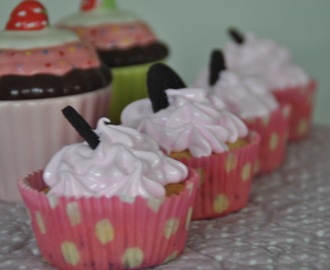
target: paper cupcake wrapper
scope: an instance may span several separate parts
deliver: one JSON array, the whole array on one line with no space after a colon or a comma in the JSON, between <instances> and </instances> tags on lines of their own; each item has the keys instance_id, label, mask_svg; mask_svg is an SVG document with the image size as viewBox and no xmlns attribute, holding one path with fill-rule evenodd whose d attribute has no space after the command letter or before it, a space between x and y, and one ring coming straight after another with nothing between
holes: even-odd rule
<instances>
[{"instance_id":1,"label":"paper cupcake wrapper","mask_svg":"<svg viewBox=\"0 0 330 270\"><path fill-rule=\"evenodd\" d=\"M249 143L243 147L206 157L199 158L193 157L181 157L176 159L187 165L188 167L196 169L199 173L201 177L199 190L197 192L193 213L192 220L196 220L223 216L239 210L246 206L248 202L250 192L251 180L254 174L253 169L257 157L260 140L260 136L253 131L249 136Z\"/></svg>"},{"instance_id":2,"label":"paper cupcake wrapper","mask_svg":"<svg viewBox=\"0 0 330 270\"><path fill-rule=\"evenodd\" d=\"M255 131L259 134L261 138L258 156L254 169L256 173L261 174L265 173L269 173L273 171L279 167L282 163L284 161L288 135L289 123L291 108L290 104L285 103L280 105L280 107L274 111L267 117L260 117L252 119L247 120L243 120L249 129Z\"/></svg>"},{"instance_id":3,"label":"paper cupcake wrapper","mask_svg":"<svg viewBox=\"0 0 330 270\"><path fill-rule=\"evenodd\" d=\"M317 83L314 81L310 81L307 86L299 87L284 89L275 89L272 91L278 101L282 102L286 102L292 105L292 112L290 117L289 130L289 141L298 141L304 139L308 134L310 130L311 126L316 95L317 87Z\"/></svg>"},{"instance_id":4,"label":"paper cupcake wrapper","mask_svg":"<svg viewBox=\"0 0 330 270\"><path fill-rule=\"evenodd\" d=\"M112 89L112 95L110 105L110 113L109 113L112 123L116 124L120 124L120 115L122 111L126 106L134 101L144 98L148 97L146 81L147 73L149 68L153 63L147 63L149 64L144 64L126 67L112 68L111 71L113 76Z\"/></svg>"},{"instance_id":5,"label":"paper cupcake wrapper","mask_svg":"<svg viewBox=\"0 0 330 270\"><path fill-rule=\"evenodd\" d=\"M107 115L111 90L110 87L82 94L61 97L33 100L11 101L0 101L0 123L6 123L5 127L0 129L0 200L11 201L21 201L21 197L17 188L16 181L20 177L38 169L45 167L49 160L59 149L65 145L81 141L81 137L70 125L63 115L61 111L64 107L71 105L82 114L91 126L96 126L97 120L101 117Z\"/></svg>"},{"instance_id":6,"label":"paper cupcake wrapper","mask_svg":"<svg viewBox=\"0 0 330 270\"><path fill-rule=\"evenodd\" d=\"M45 188L41 171L36 172L19 181L18 185L24 201L30 215L32 227L41 253L47 262L61 270L124 269L139 269L158 265L174 259L179 256L185 245L195 197L200 177L196 171L189 170L189 175L185 183L185 189L178 195L174 195L161 199L130 198L117 196L110 198L80 198L82 199L49 196L39 191Z\"/></svg>"}]
</instances>

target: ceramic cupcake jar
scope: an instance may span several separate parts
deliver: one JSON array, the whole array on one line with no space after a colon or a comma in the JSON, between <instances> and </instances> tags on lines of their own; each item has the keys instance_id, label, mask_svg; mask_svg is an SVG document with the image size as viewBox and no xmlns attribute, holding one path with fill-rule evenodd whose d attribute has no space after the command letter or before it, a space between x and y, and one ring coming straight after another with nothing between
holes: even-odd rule
<instances>
[{"instance_id":1,"label":"ceramic cupcake jar","mask_svg":"<svg viewBox=\"0 0 330 270\"><path fill-rule=\"evenodd\" d=\"M279 103L264 81L252 76L243 75L233 70L228 69L222 50L217 49L212 51L209 63L209 67L203 69L199 74L194 84L195 87L199 87L206 90L208 95L218 97L224 104L226 109L241 119L250 129L255 131L261 136L261 140L258 158L254 168L256 173L269 173L277 169L284 161L289 129L289 123L291 108L290 104L286 103ZM217 104L212 105L217 109Z\"/></svg>"},{"instance_id":2,"label":"ceramic cupcake jar","mask_svg":"<svg viewBox=\"0 0 330 270\"><path fill-rule=\"evenodd\" d=\"M31 218L31 222L41 253L46 261L57 268L65 270L98 269L141 269L165 263L178 257L183 250L186 241L199 179L198 173L187 168L184 164L166 156L152 138L131 128L111 124L109 119L101 117L94 131L75 111L71 106L62 110L66 116L84 138L84 142L65 146L52 157L44 171L34 172L19 182L19 187Z\"/></svg>"},{"instance_id":3,"label":"ceramic cupcake jar","mask_svg":"<svg viewBox=\"0 0 330 270\"><path fill-rule=\"evenodd\" d=\"M268 86L279 101L291 103L292 110L289 126L289 140L294 141L298 141L305 138L309 133L311 126L317 87L316 81L312 78L300 67L294 63L288 50L274 41L269 39L257 37L254 33L243 34L236 29L230 29L229 33L233 41L228 43L225 47L224 52L229 69L234 70L244 75L255 76L265 81Z\"/></svg>"},{"instance_id":4,"label":"ceramic cupcake jar","mask_svg":"<svg viewBox=\"0 0 330 270\"><path fill-rule=\"evenodd\" d=\"M111 69L113 76L113 89L110 110L110 117L114 123L119 123L121 110L128 104L133 101L147 96L146 83L146 75L149 65L157 61L163 61L168 56L168 49L166 45L158 40L155 34L147 23L132 12L123 10L117 8L115 0L83 0L81 4L80 12L62 20L58 25L73 30L83 38L91 43L96 49L103 62Z\"/></svg>"},{"instance_id":5,"label":"ceramic cupcake jar","mask_svg":"<svg viewBox=\"0 0 330 270\"><path fill-rule=\"evenodd\" d=\"M239 210L247 205L249 198L251 183L253 176L253 166L256 161L260 140L259 134L249 131L246 125L237 117L223 108L218 108L224 104L213 96L212 103L205 90L186 87L180 77L172 70L164 64L154 64L148 72L148 87L150 99L144 99L133 102L126 107L121 115L122 125L132 127L154 138L166 154L199 171L201 178L200 185L194 206L193 220L224 216ZM214 102L218 102L217 109L213 107Z\"/></svg>"},{"instance_id":6,"label":"ceramic cupcake jar","mask_svg":"<svg viewBox=\"0 0 330 270\"><path fill-rule=\"evenodd\" d=\"M107 113L109 104L111 76L106 67L103 66L93 48L81 41L79 37L70 31L57 29L49 26L47 13L44 6L37 1L29 0L20 3L12 12L5 30L0 33L0 122L5 128L0 129L1 145L0 158L0 199L8 201L19 201L20 197L16 184L18 177L37 169L44 167L51 156L63 145L74 142L80 139L75 132L70 131L69 126L59 113L60 109L67 105L72 105L80 109L83 115L92 123L96 123L97 119Z\"/></svg>"}]
</instances>

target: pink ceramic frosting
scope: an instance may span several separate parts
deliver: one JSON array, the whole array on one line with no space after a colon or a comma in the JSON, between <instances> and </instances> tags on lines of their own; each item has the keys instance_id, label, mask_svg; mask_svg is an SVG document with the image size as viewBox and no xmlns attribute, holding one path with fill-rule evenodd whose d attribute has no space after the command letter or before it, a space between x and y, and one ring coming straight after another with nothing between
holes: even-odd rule
<instances>
[{"instance_id":1,"label":"pink ceramic frosting","mask_svg":"<svg viewBox=\"0 0 330 270\"><path fill-rule=\"evenodd\" d=\"M120 24L104 24L96 26L89 26L81 27L79 26L69 27L74 31L80 35L80 37L89 42L94 46L99 49L123 49L130 48L134 46L142 46L150 44L156 41L156 37L149 27L143 22L139 21L139 22Z\"/></svg>"},{"instance_id":2,"label":"pink ceramic frosting","mask_svg":"<svg viewBox=\"0 0 330 270\"><path fill-rule=\"evenodd\" d=\"M216 82L214 86L210 86L208 82L209 74L209 70L204 68L200 73L194 85L207 90L210 95L214 95L224 102L227 110L236 115L244 119L267 116L279 106L275 98L271 93L270 90L263 81L253 77L242 76L235 72L227 70L220 73L218 81ZM216 109L218 104L214 104Z\"/></svg>"},{"instance_id":3,"label":"pink ceramic frosting","mask_svg":"<svg viewBox=\"0 0 330 270\"><path fill-rule=\"evenodd\" d=\"M69 31L49 28L42 30L28 31L4 31L0 33L0 76L9 75L24 75L47 74L62 75L70 71L75 68L82 69L94 68L100 66L100 62L95 52L91 46L81 42L77 36Z\"/></svg>"},{"instance_id":4,"label":"pink ceramic frosting","mask_svg":"<svg viewBox=\"0 0 330 270\"><path fill-rule=\"evenodd\" d=\"M131 48L135 46L141 46L150 44L156 41L156 37L150 27L137 16L133 13L129 11L105 8L102 5L96 6L90 10L84 10L77 13L62 20L60 24L61 26L72 30L85 40L89 42L98 49L108 50L115 49L124 49Z\"/></svg>"},{"instance_id":5,"label":"pink ceramic frosting","mask_svg":"<svg viewBox=\"0 0 330 270\"><path fill-rule=\"evenodd\" d=\"M100 142L96 149L92 150L86 142L73 144L62 148L51 160L45 169L44 174L44 180L50 188L49 195L82 197L83 196L89 197L94 196L98 197L103 196L110 197L114 195L132 197L138 196L147 197L160 197L165 196L165 185L182 181L187 177L188 172L185 165L164 155L154 140L148 136L128 127L109 125L109 120L106 118L101 118L98 122L96 132L100 138Z\"/></svg>"},{"instance_id":6,"label":"pink ceramic frosting","mask_svg":"<svg viewBox=\"0 0 330 270\"><path fill-rule=\"evenodd\" d=\"M122 124L126 126L130 126L153 137L167 153L189 150L193 156L198 157L211 155L213 153L219 153L228 150L227 142L236 142L238 138L245 137L248 133L247 127L240 119L227 111L214 109L205 91L200 89L187 89L172 90L172 89L165 90L169 100L169 106L155 113L152 112L150 101L147 99L136 101L127 106L122 113L121 118Z\"/></svg>"},{"instance_id":7,"label":"pink ceramic frosting","mask_svg":"<svg viewBox=\"0 0 330 270\"><path fill-rule=\"evenodd\" d=\"M224 51L228 68L247 76L255 76L264 80L271 89L279 89L298 86L305 85L309 82L309 78L305 72L298 66L292 63L291 57L289 51L277 44L273 40L258 38L252 33L248 33L243 44L237 44L233 42L230 43L226 46Z\"/></svg>"}]
</instances>

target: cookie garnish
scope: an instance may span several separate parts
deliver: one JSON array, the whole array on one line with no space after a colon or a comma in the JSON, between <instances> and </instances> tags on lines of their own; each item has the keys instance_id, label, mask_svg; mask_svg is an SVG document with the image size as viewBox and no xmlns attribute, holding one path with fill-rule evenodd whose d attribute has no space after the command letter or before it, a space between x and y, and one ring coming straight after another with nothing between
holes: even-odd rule
<instances>
[{"instance_id":1,"label":"cookie garnish","mask_svg":"<svg viewBox=\"0 0 330 270\"><path fill-rule=\"evenodd\" d=\"M209 66L209 85L212 86L217 82L219 78L219 74L223 71L226 70L226 66L224 56L222 51L220 50L213 50L211 54Z\"/></svg>"},{"instance_id":2,"label":"cookie garnish","mask_svg":"<svg viewBox=\"0 0 330 270\"><path fill-rule=\"evenodd\" d=\"M73 107L69 106L68 106L63 109L62 108L62 112L66 118L70 123L76 130L80 135L89 145L92 149L96 149L96 148L100 142L98 135L93 131L91 127L86 121Z\"/></svg>"},{"instance_id":3,"label":"cookie garnish","mask_svg":"<svg viewBox=\"0 0 330 270\"><path fill-rule=\"evenodd\" d=\"M170 89L178 89L185 88L186 86L182 79L178 76L176 72L166 65L161 63L153 64L149 69L147 76L147 85L149 97L152 103L152 108L155 113L162 109L166 108L169 104L167 96L165 90Z\"/></svg>"},{"instance_id":4,"label":"cookie garnish","mask_svg":"<svg viewBox=\"0 0 330 270\"><path fill-rule=\"evenodd\" d=\"M245 40L244 34L237 29L235 28L229 28L228 31L229 35L234 42L238 44L242 44L246 41Z\"/></svg>"},{"instance_id":5,"label":"cookie garnish","mask_svg":"<svg viewBox=\"0 0 330 270\"><path fill-rule=\"evenodd\" d=\"M41 30L47 27L49 23L48 17L46 9L42 4L35 0L25 0L18 4L11 13L10 18L6 26L6 30L13 31L26 31Z\"/></svg>"}]
</instances>

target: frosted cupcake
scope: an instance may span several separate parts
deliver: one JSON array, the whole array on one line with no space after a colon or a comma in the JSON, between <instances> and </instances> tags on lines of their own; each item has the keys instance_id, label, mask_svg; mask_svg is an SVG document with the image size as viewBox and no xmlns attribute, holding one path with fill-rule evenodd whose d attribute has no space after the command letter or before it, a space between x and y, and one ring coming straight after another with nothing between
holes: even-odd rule
<instances>
[{"instance_id":1,"label":"frosted cupcake","mask_svg":"<svg viewBox=\"0 0 330 270\"><path fill-rule=\"evenodd\" d=\"M150 27L142 20L132 12L121 10L116 8L115 0L83 0L81 3L81 8L80 12L62 20L59 25L75 31L84 39L90 42L96 49L103 62L107 64L111 69L114 77L113 86L113 91L110 109L110 117L114 123L119 123L120 113L125 106L133 101L147 96L146 83L146 75L149 65L156 61L162 61L168 56L168 50L166 45L159 41Z\"/></svg>"},{"instance_id":2,"label":"frosted cupcake","mask_svg":"<svg viewBox=\"0 0 330 270\"><path fill-rule=\"evenodd\" d=\"M261 136L261 140L258 159L255 165L255 171L261 173L268 173L277 169L284 159L288 132L290 105L286 104L279 104L274 97L263 81L253 77L249 77L239 74L235 71L226 69L226 65L222 51L218 50L214 50L211 55L209 67L201 71L194 85L207 90L209 95L214 95L223 101L226 109L237 116L244 121L248 128L255 131ZM217 108L217 104L213 105Z\"/></svg>"},{"instance_id":3,"label":"frosted cupcake","mask_svg":"<svg viewBox=\"0 0 330 270\"><path fill-rule=\"evenodd\" d=\"M95 131L71 108L64 108L64 114L87 141L63 147L50 161L43 172L39 171L28 176L19 182L19 188L30 214L32 226L42 255L49 263L59 269L140 269L161 264L174 259L182 252L186 240L199 178L198 174L179 162L164 155L153 139L130 128L110 124L108 118L100 118Z\"/></svg>"},{"instance_id":4,"label":"frosted cupcake","mask_svg":"<svg viewBox=\"0 0 330 270\"><path fill-rule=\"evenodd\" d=\"M75 105L91 123L95 124L98 118L107 113L109 101L111 77L107 69L101 63L92 47L82 42L78 36L66 30L59 30L49 26L47 14L44 6L37 1L28 0L20 3L12 12L5 30L0 33L0 121L7 127L0 129L1 144L0 159L0 200L13 201L21 200L15 183L18 177L45 166L51 156L62 146L79 140L79 136L68 130L68 124L62 118L59 112L66 105Z\"/></svg>"},{"instance_id":5,"label":"frosted cupcake","mask_svg":"<svg viewBox=\"0 0 330 270\"><path fill-rule=\"evenodd\" d=\"M288 50L282 47L271 40L257 37L251 33L243 35L236 30L231 29L230 33L233 41L226 46L224 52L229 69L234 70L244 75L255 76L265 81L268 86L279 101L287 102L291 104L292 108L289 127L290 128L289 135L289 140L299 140L305 138L310 130L314 105L314 101L316 89L316 82L311 78L298 66L292 62L290 54Z\"/></svg>"},{"instance_id":6,"label":"frosted cupcake","mask_svg":"<svg viewBox=\"0 0 330 270\"><path fill-rule=\"evenodd\" d=\"M243 208L248 202L251 181L253 174L253 164L255 163L260 139L256 133L249 133L247 128L241 120L227 111L214 109L204 90L187 88L180 78L169 68L162 64L155 64L150 69L148 75L148 85L150 100L146 99L136 101L126 107L121 115L122 125L133 127L155 139L166 153L190 167L198 170L201 176L200 188L197 194L197 198L194 206L193 219L213 218L225 215Z\"/></svg>"}]
</instances>

